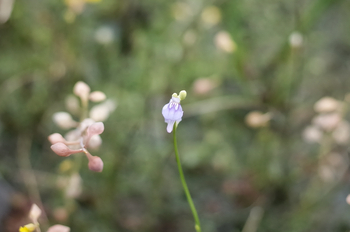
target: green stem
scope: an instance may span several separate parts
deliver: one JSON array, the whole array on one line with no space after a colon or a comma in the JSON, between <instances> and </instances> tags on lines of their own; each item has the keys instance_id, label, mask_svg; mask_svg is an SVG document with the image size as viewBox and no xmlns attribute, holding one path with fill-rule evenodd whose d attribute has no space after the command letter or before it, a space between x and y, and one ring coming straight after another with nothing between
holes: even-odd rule
<instances>
[{"instance_id":1,"label":"green stem","mask_svg":"<svg viewBox=\"0 0 350 232\"><path fill-rule=\"evenodd\" d=\"M193 215L195 222L195 228L197 232L201 232L201 229L199 220L197 212L190 194L183 172L179 156L178 152L176 134L176 122L174 125L173 131L174 147L176 158L177 163L181 181L186 195L187 199Z\"/></svg>"}]
</instances>

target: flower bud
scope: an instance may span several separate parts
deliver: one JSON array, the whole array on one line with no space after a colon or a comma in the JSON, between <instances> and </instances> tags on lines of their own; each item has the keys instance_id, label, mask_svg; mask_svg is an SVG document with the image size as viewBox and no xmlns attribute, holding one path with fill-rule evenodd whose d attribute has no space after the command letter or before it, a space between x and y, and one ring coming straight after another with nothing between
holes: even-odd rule
<instances>
[{"instance_id":1,"label":"flower bud","mask_svg":"<svg viewBox=\"0 0 350 232\"><path fill-rule=\"evenodd\" d=\"M99 91L95 91L93 92L89 95L89 99L94 102L98 102L103 101L106 99L106 95L103 92Z\"/></svg>"},{"instance_id":2,"label":"flower bud","mask_svg":"<svg viewBox=\"0 0 350 232\"><path fill-rule=\"evenodd\" d=\"M75 126L76 126L77 122L74 121L69 113L65 112L58 112L53 115L53 120L57 125L63 129L69 129Z\"/></svg>"},{"instance_id":3,"label":"flower bud","mask_svg":"<svg viewBox=\"0 0 350 232\"><path fill-rule=\"evenodd\" d=\"M70 228L69 227L57 224L57 225L52 226L46 231L49 232L70 232Z\"/></svg>"},{"instance_id":4,"label":"flower bud","mask_svg":"<svg viewBox=\"0 0 350 232\"><path fill-rule=\"evenodd\" d=\"M334 130L332 133L332 136L334 140L336 143L344 145L348 144L350 137L350 124L346 121L344 120L343 122L342 120Z\"/></svg>"},{"instance_id":5,"label":"flower bud","mask_svg":"<svg viewBox=\"0 0 350 232\"><path fill-rule=\"evenodd\" d=\"M330 97L324 97L322 98L316 102L314 106L314 110L319 113L325 113L335 111L341 107L341 103L335 99Z\"/></svg>"},{"instance_id":6,"label":"flower bud","mask_svg":"<svg viewBox=\"0 0 350 232\"><path fill-rule=\"evenodd\" d=\"M40 216L42 211L41 210L36 204L33 204L29 213L29 218L35 223L37 223L38 219Z\"/></svg>"},{"instance_id":7,"label":"flower bud","mask_svg":"<svg viewBox=\"0 0 350 232\"><path fill-rule=\"evenodd\" d=\"M96 156L91 156L89 159L89 161L88 166L91 171L98 172L102 172L103 168L103 162L100 157Z\"/></svg>"},{"instance_id":8,"label":"flower bud","mask_svg":"<svg viewBox=\"0 0 350 232\"><path fill-rule=\"evenodd\" d=\"M61 156L66 157L72 154L82 152L82 150L72 150L67 147L64 143L59 142L54 144L51 147L51 148L57 155Z\"/></svg>"},{"instance_id":9,"label":"flower bud","mask_svg":"<svg viewBox=\"0 0 350 232\"><path fill-rule=\"evenodd\" d=\"M216 34L215 39L215 44L217 48L227 53L232 53L236 50L236 46L235 42L231 39L231 37L229 33L225 31L220 31L220 32Z\"/></svg>"},{"instance_id":10,"label":"flower bud","mask_svg":"<svg viewBox=\"0 0 350 232\"><path fill-rule=\"evenodd\" d=\"M180 100L184 100L186 98L187 94L188 93L184 90L182 90L181 92L180 90L179 96Z\"/></svg>"},{"instance_id":11,"label":"flower bud","mask_svg":"<svg viewBox=\"0 0 350 232\"><path fill-rule=\"evenodd\" d=\"M292 33L289 37L289 42L291 47L294 48L298 48L302 46L303 42L303 35L299 32L296 31Z\"/></svg>"},{"instance_id":12,"label":"flower bud","mask_svg":"<svg viewBox=\"0 0 350 232\"><path fill-rule=\"evenodd\" d=\"M96 105L91 109L89 114L92 119L96 121L104 121L108 118L110 113L114 111L116 107L116 103L115 102L111 100L108 100L100 104Z\"/></svg>"},{"instance_id":13,"label":"flower bud","mask_svg":"<svg viewBox=\"0 0 350 232\"><path fill-rule=\"evenodd\" d=\"M87 132L89 136L93 135L97 135L101 134L104 130L104 124L101 122L97 122L95 123L94 123L87 128Z\"/></svg>"},{"instance_id":14,"label":"flower bud","mask_svg":"<svg viewBox=\"0 0 350 232\"><path fill-rule=\"evenodd\" d=\"M339 124L341 121L341 115L338 113L337 113L333 112L335 113L320 114L315 117L312 121L312 123L317 126L318 126L324 130L329 132L330 131L334 130Z\"/></svg>"},{"instance_id":15,"label":"flower bud","mask_svg":"<svg viewBox=\"0 0 350 232\"><path fill-rule=\"evenodd\" d=\"M89 141L87 145L90 148L95 150L99 148L101 146L102 142L102 140L100 136L98 135L93 135Z\"/></svg>"},{"instance_id":16,"label":"flower bud","mask_svg":"<svg viewBox=\"0 0 350 232\"><path fill-rule=\"evenodd\" d=\"M87 100L89 96L90 91L90 87L84 82L80 81L76 83L74 87L74 91L73 89L74 94L85 100Z\"/></svg>"},{"instance_id":17,"label":"flower bud","mask_svg":"<svg viewBox=\"0 0 350 232\"><path fill-rule=\"evenodd\" d=\"M58 133L53 133L55 134L50 134L52 135L48 136L48 139L52 145L53 144L60 142L63 143L65 142L65 140L62 135Z\"/></svg>"},{"instance_id":18,"label":"flower bud","mask_svg":"<svg viewBox=\"0 0 350 232\"><path fill-rule=\"evenodd\" d=\"M245 118L245 121L248 126L254 128L264 127L267 126L271 118L271 117L270 113L267 113L263 114L262 112L258 111L251 111L253 112L248 113Z\"/></svg>"},{"instance_id":19,"label":"flower bud","mask_svg":"<svg viewBox=\"0 0 350 232\"><path fill-rule=\"evenodd\" d=\"M311 125L311 126L306 127L302 134L303 138L306 142L311 143L321 142L323 136L323 132L316 126L315 125Z\"/></svg>"},{"instance_id":20,"label":"flower bud","mask_svg":"<svg viewBox=\"0 0 350 232\"><path fill-rule=\"evenodd\" d=\"M348 203L350 206L350 193L346 198L347 205Z\"/></svg>"},{"instance_id":21,"label":"flower bud","mask_svg":"<svg viewBox=\"0 0 350 232\"><path fill-rule=\"evenodd\" d=\"M65 100L65 103L66 107L70 113L75 114L73 115L77 115L79 113L80 109L79 101L78 98L73 95L69 95Z\"/></svg>"}]
</instances>

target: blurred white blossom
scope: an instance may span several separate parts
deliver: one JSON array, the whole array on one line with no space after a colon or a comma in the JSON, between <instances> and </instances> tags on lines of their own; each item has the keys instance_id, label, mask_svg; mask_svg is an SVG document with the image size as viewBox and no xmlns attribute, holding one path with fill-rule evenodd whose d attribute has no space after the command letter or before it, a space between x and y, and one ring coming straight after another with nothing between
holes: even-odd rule
<instances>
[{"instance_id":1,"label":"blurred white blossom","mask_svg":"<svg viewBox=\"0 0 350 232\"><path fill-rule=\"evenodd\" d=\"M77 115L80 112L81 108L80 110L79 100L77 99L78 98L72 95L69 95L65 100L65 104L68 111L73 114Z\"/></svg>"},{"instance_id":2,"label":"blurred white blossom","mask_svg":"<svg viewBox=\"0 0 350 232\"><path fill-rule=\"evenodd\" d=\"M302 46L303 42L303 37L301 33L296 31L292 33L289 37L289 42L291 47L297 48Z\"/></svg>"},{"instance_id":3,"label":"blurred white blossom","mask_svg":"<svg viewBox=\"0 0 350 232\"><path fill-rule=\"evenodd\" d=\"M3 23L5 23L10 17L12 12L14 1L15 0L0 0L0 24Z\"/></svg>"},{"instance_id":4,"label":"blurred white blossom","mask_svg":"<svg viewBox=\"0 0 350 232\"><path fill-rule=\"evenodd\" d=\"M314 110L319 113L325 113L335 111L340 109L342 104L340 102L333 98L329 97L324 97L320 99L320 100L316 102L314 106Z\"/></svg>"},{"instance_id":5,"label":"blurred white blossom","mask_svg":"<svg viewBox=\"0 0 350 232\"><path fill-rule=\"evenodd\" d=\"M350 134L350 125L348 122L343 120L338 125L334 130L332 133L332 136L336 143L345 145L349 142Z\"/></svg>"},{"instance_id":6,"label":"blurred white blossom","mask_svg":"<svg viewBox=\"0 0 350 232\"><path fill-rule=\"evenodd\" d=\"M71 115L69 113L65 112L58 112L53 115L53 120L57 125L63 129L69 129L78 125L78 123L72 119Z\"/></svg>"},{"instance_id":7,"label":"blurred white blossom","mask_svg":"<svg viewBox=\"0 0 350 232\"><path fill-rule=\"evenodd\" d=\"M108 26L102 26L98 28L95 33L95 41L100 44L109 44L113 42L115 38L114 32L112 28Z\"/></svg>"},{"instance_id":8,"label":"blurred white blossom","mask_svg":"<svg viewBox=\"0 0 350 232\"><path fill-rule=\"evenodd\" d=\"M96 102L100 102L105 100L106 98L106 96L103 92L99 91L93 91L95 92L90 93L89 98L91 101Z\"/></svg>"},{"instance_id":9,"label":"blurred white blossom","mask_svg":"<svg viewBox=\"0 0 350 232\"><path fill-rule=\"evenodd\" d=\"M303 137L306 142L312 143L321 142L323 136L323 132L316 126L312 125L307 127L306 127L304 131L303 132Z\"/></svg>"},{"instance_id":10,"label":"blurred white blossom","mask_svg":"<svg viewBox=\"0 0 350 232\"><path fill-rule=\"evenodd\" d=\"M38 222L38 220L40 216L42 213L41 209L35 204L33 204L30 210L29 215L28 217L35 223L33 224L37 224Z\"/></svg>"},{"instance_id":11,"label":"blurred white blossom","mask_svg":"<svg viewBox=\"0 0 350 232\"><path fill-rule=\"evenodd\" d=\"M317 115L312 121L313 124L328 132L329 132L335 129L341 121L342 119L341 115L339 113L333 112L335 113L326 113Z\"/></svg>"},{"instance_id":12,"label":"blurred white blossom","mask_svg":"<svg viewBox=\"0 0 350 232\"><path fill-rule=\"evenodd\" d=\"M90 111L90 118L91 118L96 121L104 121L109 117L110 113L111 113L115 110L116 106L117 106L115 102L111 100L106 100L106 101L93 107L92 108Z\"/></svg>"},{"instance_id":13,"label":"blurred white blossom","mask_svg":"<svg viewBox=\"0 0 350 232\"><path fill-rule=\"evenodd\" d=\"M214 39L216 47L221 50L227 53L233 53L236 49L236 45L234 41L232 39L229 33L225 31L220 31L215 35L215 39Z\"/></svg>"},{"instance_id":14,"label":"blurred white blossom","mask_svg":"<svg viewBox=\"0 0 350 232\"><path fill-rule=\"evenodd\" d=\"M265 113L265 114L259 111L252 111L246 115L245 120L246 124L250 127L255 128L267 126L269 122L271 119L271 114L269 113Z\"/></svg>"}]
</instances>

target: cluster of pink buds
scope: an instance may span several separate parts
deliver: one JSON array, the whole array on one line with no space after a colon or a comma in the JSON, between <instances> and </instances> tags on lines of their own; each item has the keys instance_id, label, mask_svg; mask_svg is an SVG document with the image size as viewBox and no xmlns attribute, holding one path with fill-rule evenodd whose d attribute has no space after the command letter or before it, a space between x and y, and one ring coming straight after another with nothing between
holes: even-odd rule
<instances>
[{"instance_id":1,"label":"cluster of pink buds","mask_svg":"<svg viewBox=\"0 0 350 232\"><path fill-rule=\"evenodd\" d=\"M100 157L91 155L87 149L98 149L102 142L100 135L104 130L104 126L103 122L115 108L115 104L110 100L106 100L106 97L104 93L99 91L90 92L90 88L85 82L78 82L74 87L74 94L80 98L81 102L81 107L74 97L70 95L68 105L72 112L80 112L81 122L75 121L69 112L58 112L53 115L53 119L57 125L63 129L74 129L68 132L64 138L60 133L55 133L49 136L48 138L52 145L51 148L58 156L66 157L78 153L84 153L87 157L89 161L88 166L91 171L100 172L103 170L103 162ZM88 107L89 101L96 102L104 102L94 106L88 114ZM73 104L76 107L72 107Z\"/></svg>"}]
</instances>

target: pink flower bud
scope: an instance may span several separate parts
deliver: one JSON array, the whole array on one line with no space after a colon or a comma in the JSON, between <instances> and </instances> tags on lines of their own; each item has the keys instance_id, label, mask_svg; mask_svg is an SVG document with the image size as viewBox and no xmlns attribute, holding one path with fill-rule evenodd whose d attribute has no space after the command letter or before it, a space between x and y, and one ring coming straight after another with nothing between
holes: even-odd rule
<instances>
[{"instance_id":1,"label":"pink flower bud","mask_svg":"<svg viewBox=\"0 0 350 232\"><path fill-rule=\"evenodd\" d=\"M101 134L104 130L104 124L101 122L97 122L95 123L94 123L88 127L87 132L89 136L96 135L97 135Z\"/></svg>"},{"instance_id":2,"label":"pink flower bud","mask_svg":"<svg viewBox=\"0 0 350 232\"><path fill-rule=\"evenodd\" d=\"M91 171L98 172L102 172L103 168L103 162L100 157L96 156L91 156L89 159L89 161L88 166Z\"/></svg>"},{"instance_id":3,"label":"pink flower bud","mask_svg":"<svg viewBox=\"0 0 350 232\"><path fill-rule=\"evenodd\" d=\"M69 227L57 224L57 225L52 226L46 231L49 232L70 232L70 228Z\"/></svg>"},{"instance_id":4,"label":"pink flower bud","mask_svg":"<svg viewBox=\"0 0 350 232\"><path fill-rule=\"evenodd\" d=\"M66 142L62 135L58 133L53 133L55 134L51 134L48 138L48 139L51 143L52 144L58 143L59 142L63 143Z\"/></svg>"},{"instance_id":5,"label":"pink flower bud","mask_svg":"<svg viewBox=\"0 0 350 232\"><path fill-rule=\"evenodd\" d=\"M54 144L51 147L51 148L57 155L61 156L66 157L72 154L82 152L82 149L78 150L72 150L67 147L64 143L59 142Z\"/></svg>"}]
</instances>

